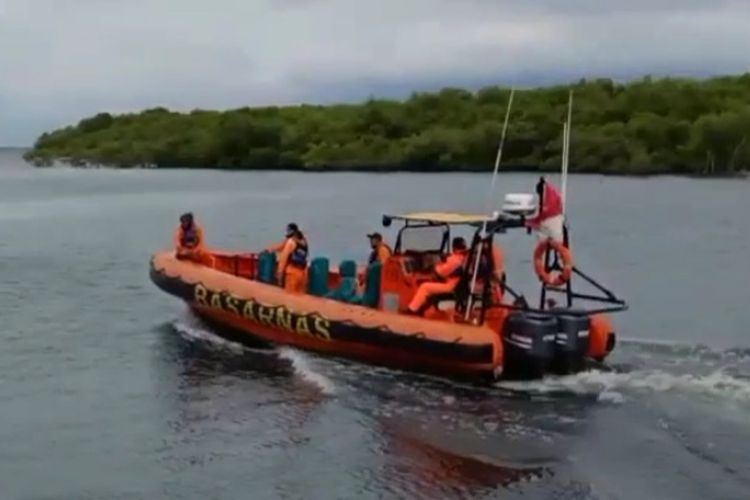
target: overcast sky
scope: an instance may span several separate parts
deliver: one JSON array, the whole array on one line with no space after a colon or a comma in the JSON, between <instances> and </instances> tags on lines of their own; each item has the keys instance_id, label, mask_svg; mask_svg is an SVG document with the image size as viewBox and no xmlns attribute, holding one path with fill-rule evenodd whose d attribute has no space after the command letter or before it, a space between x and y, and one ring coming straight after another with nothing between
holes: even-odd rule
<instances>
[{"instance_id":1,"label":"overcast sky","mask_svg":"<svg viewBox=\"0 0 750 500\"><path fill-rule=\"evenodd\" d=\"M0 145L28 145L41 133L100 111L120 112L162 105L178 109L234 107L248 105L362 100L370 96L402 97L415 90L461 85L473 88L485 84L535 85L604 75L624 80L646 74L706 75L750 71L750 0L106 0L0 0Z\"/></svg>"}]
</instances>

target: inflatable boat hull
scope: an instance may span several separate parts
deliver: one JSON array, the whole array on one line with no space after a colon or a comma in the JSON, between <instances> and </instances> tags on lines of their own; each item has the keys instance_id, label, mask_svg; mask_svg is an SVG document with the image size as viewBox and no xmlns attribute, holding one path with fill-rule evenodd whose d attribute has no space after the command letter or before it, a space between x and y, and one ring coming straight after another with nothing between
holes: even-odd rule
<instances>
[{"instance_id":1,"label":"inflatable boat hull","mask_svg":"<svg viewBox=\"0 0 750 500\"><path fill-rule=\"evenodd\" d=\"M501 373L503 352L499 334L484 326L472 326L407 316L309 295L290 294L278 287L236 276L191 262L176 259L170 251L152 257L150 268L151 280L162 290L186 302L197 315L234 332L233 339L253 343L260 340L273 344L284 345L406 370L461 377L494 378Z\"/></svg>"}]
</instances>

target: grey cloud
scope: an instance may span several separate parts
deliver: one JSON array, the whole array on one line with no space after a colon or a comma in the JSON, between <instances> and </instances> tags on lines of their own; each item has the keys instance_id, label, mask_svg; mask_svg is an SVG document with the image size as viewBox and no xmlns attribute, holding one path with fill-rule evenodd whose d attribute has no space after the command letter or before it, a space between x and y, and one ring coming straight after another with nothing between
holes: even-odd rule
<instances>
[{"instance_id":1,"label":"grey cloud","mask_svg":"<svg viewBox=\"0 0 750 500\"><path fill-rule=\"evenodd\" d=\"M617 0L522 1L499 0L277 0L259 1L233 0L0 0L0 105L0 144L29 143L42 131L102 110L120 112L161 105L182 109L359 99L375 95L403 95L414 89L495 83L534 84L592 76L634 77L645 73L698 75L745 71L750 67L750 30L750 2L743 0Z\"/></svg>"}]
</instances>

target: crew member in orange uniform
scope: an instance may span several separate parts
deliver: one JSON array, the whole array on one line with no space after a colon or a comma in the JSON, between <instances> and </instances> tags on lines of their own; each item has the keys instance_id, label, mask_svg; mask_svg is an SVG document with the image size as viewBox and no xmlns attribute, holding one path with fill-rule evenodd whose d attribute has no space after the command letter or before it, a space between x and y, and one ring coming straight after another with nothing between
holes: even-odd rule
<instances>
[{"instance_id":1,"label":"crew member in orange uniform","mask_svg":"<svg viewBox=\"0 0 750 500\"><path fill-rule=\"evenodd\" d=\"M452 242L453 252L447 257L446 261L436 265L434 270L436 277L441 281L426 282L421 284L410 303L406 312L409 314L422 314L427 305L429 298L434 295L449 293L453 292L455 288L458 284L464 271L468 254L466 242L462 237L455 237Z\"/></svg>"},{"instance_id":2,"label":"crew member in orange uniform","mask_svg":"<svg viewBox=\"0 0 750 500\"><path fill-rule=\"evenodd\" d=\"M392 255L392 250L383 240L383 236L379 233L375 232L367 235L369 239L372 250L368 261L368 265L377 262L384 264L387 259Z\"/></svg>"},{"instance_id":3,"label":"crew member in orange uniform","mask_svg":"<svg viewBox=\"0 0 750 500\"><path fill-rule=\"evenodd\" d=\"M375 232L367 235L372 250L369 256L367 265L369 266L377 262L384 266L387 259L392 256L393 252L391 248L384 242L381 233ZM366 282L366 272L362 272L359 276L358 281L359 293L364 293Z\"/></svg>"},{"instance_id":4,"label":"crew member in orange uniform","mask_svg":"<svg viewBox=\"0 0 750 500\"><path fill-rule=\"evenodd\" d=\"M306 289L306 270L309 251L306 239L295 223L288 223L286 230L286 239L282 242L267 249L269 251L280 252L279 256L277 272L277 281L283 284L284 289L293 293L305 293Z\"/></svg>"},{"instance_id":5,"label":"crew member in orange uniform","mask_svg":"<svg viewBox=\"0 0 750 500\"><path fill-rule=\"evenodd\" d=\"M194 220L193 213L186 213L180 216L180 224L175 233L175 242L176 255L177 259L192 260L207 266L212 267L214 263L214 259L206 250L203 230Z\"/></svg>"}]
</instances>

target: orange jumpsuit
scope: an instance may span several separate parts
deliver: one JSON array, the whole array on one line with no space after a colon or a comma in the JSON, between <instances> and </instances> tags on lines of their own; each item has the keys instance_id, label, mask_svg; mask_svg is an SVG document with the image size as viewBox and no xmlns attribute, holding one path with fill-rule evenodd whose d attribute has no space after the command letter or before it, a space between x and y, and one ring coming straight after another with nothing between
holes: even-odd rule
<instances>
[{"instance_id":1,"label":"orange jumpsuit","mask_svg":"<svg viewBox=\"0 0 750 500\"><path fill-rule=\"evenodd\" d=\"M198 224L193 223L195 242L190 242L186 241L187 233L183 230L182 225L179 225L175 233L174 240L177 258L182 259L191 260L210 267L214 266L214 257L206 250L203 230Z\"/></svg>"},{"instance_id":2,"label":"orange jumpsuit","mask_svg":"<svg viewBox=\"0 0 750 500\"><path fill-rule=\"evenodd\" d=\"M302 294L306 292L306 266L297 264L292 261L293 254L298 250L302 250L302 242L304 245L305 259L307 251L306 242L303 240L298 242L295 237L289 237L283 242L277 245L270 247L269 250L280 252L277 270L277 282L283 282L284 289L290 292Z\"/></svg>"},{"instance_id":3,"label":"orange jumpsuit","mask_svg":"<svg viewBox=\"0 0 750 500\"><path fill-rule=\"evenodd\" d=\"M463 268L466 262L467 253L464 249L453 252L445 261L435 266L435 273L446 281L438 282L425 282L420 285L408 307L410 311L416 313L425 305L427 301L432 295L448 293L452 292L460 281Z\"/></svg>"}]
</instances>

